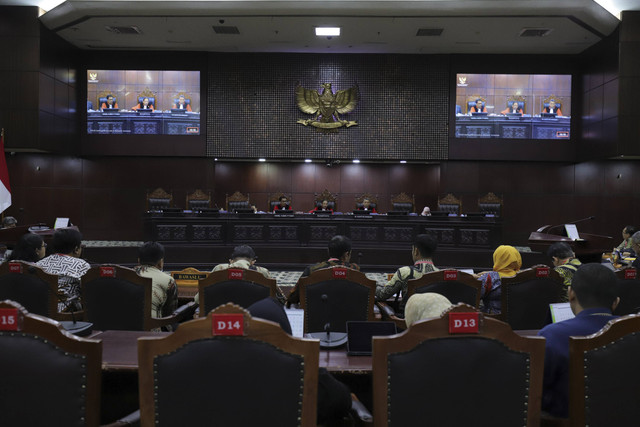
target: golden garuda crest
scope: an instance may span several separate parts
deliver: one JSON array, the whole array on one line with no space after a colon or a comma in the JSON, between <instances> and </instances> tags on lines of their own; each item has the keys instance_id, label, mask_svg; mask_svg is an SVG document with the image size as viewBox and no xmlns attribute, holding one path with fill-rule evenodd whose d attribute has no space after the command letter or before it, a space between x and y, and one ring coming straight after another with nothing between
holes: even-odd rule
<instances>
[{"instance_id":1,"label":"golden garuda crest","mask_svg":"<svg viewBox=\"0 0 640 427\"><path fill-rule=\"evenodd\" d=\"M353 111L358 103L359 97L359 93L357 85L348 89L338 91L334 94L331 88L332 83L322 83L322 92L306 89L298 84L295 91L296 99L296 103L302 112L316 115L314 119L298 119L297 123L307 126L311 125L321 131L326 132L330 132L342 126L349 127L357 125L357 121L349 121L340 118L340 114L345 114Z\"/></svg>"}]
</instances>

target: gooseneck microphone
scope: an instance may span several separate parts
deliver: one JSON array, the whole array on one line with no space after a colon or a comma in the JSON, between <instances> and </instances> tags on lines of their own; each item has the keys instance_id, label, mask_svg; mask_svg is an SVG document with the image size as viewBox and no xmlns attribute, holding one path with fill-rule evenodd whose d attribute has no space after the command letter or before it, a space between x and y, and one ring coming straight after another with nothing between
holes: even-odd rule
<instances>
[{"instance_id":1,"label":"gooseneck microphone","mask_svg":"<svg viewBox=\"0 0 640 427\"><path fill-rule=\"evenodd\" d=\"M327 294L323 294L322 293L321 298L322 301L325 306L325 316L326 322L324 325L323 329L326 333L326 340L330 342L331 340L331 322L330 311L329 298Z\"/></svg>"},{"instance_id":2,"label":"gooseneck microphone","mask_svg":"<svg viewBox=\"0 0 640 427\"><path fill-rule=\"evenodd\" d=\"M562 227L566 224L577 224L585 221L594 220L596 219L596 216L591 216L577 220L556 225L549 227L546 232L548 233L551 230L557 228Z\"/></svg>"}]
</instances>

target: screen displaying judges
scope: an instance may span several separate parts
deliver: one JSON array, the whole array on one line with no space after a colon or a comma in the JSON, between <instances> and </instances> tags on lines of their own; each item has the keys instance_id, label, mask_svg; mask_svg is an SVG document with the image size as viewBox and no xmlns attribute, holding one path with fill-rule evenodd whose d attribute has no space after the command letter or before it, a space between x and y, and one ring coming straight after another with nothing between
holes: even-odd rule
<instances>
[{"instance_id":1,"label":"screen displaying judges","mask_svg":"<svg viewBox=\"0 0 640 427\"><path fill-rule=\"evenodd\" d=\"M456 74L455 125L455 138L539 139L552 139L569 140L571 133L571 75L514 74L461 74Z\"/></svg>"},{"instance_id":2,"label":"screen displaying judges","mask_svg":"<svg viewBox=\"0 0 640 427\"><path fill-rule=\"evenodd\" d=\"M87 133L92 134L156 134L179 135L200 135L200 71L170 71L148 70L87 70Z\"/></svg>"}]
</instances>

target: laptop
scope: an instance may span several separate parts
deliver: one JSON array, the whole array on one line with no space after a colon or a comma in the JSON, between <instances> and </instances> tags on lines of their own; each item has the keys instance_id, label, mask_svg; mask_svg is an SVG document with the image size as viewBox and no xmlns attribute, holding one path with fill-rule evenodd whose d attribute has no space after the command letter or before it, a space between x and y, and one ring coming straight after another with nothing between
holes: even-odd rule
<instances>
[{"instance_id":1,"label":"laptop","mask_svg":"<svg viewBox=\"0 0 640 427\"><path fill-rule=\"evenodd\" d=\"M387 214L389 216L408 216L409 212L407 211L388 211Z\"/></svg>"},{"instance_id":2,"label":"laptop","mask_svg":"<svg viewBox=\"0 0 640 427\"><path fill-rule=\"evenodd\" d=\"M346 325L347 335L347 354L351 356L372 356L372 336L386 336L393 335L397 333L395 322L379 321L347 321Z\"/></svg>"}]
</instances>

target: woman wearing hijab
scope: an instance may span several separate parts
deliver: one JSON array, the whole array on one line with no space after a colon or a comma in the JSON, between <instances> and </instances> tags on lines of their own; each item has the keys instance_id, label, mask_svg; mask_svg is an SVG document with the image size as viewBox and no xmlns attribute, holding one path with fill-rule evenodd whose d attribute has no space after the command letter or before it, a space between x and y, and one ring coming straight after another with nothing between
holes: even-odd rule
<instances>
[{"instance_id":1,"label":"woman wearing hijab","mask_svg":"<svg viewBox=\"0 0 640 427\"><path fill-rule=\"evenodd\" d=\"M497 314L501 313L501 279L505 277L511 277L515 276L522 266L522 259L520 253L513 246L505 245L501 245L494 251L493 258L493 271L482 273L478 278L482 283L482 291L481 296L483 304L481 310L486 313Z\"/></svg>"}]
</instances>

